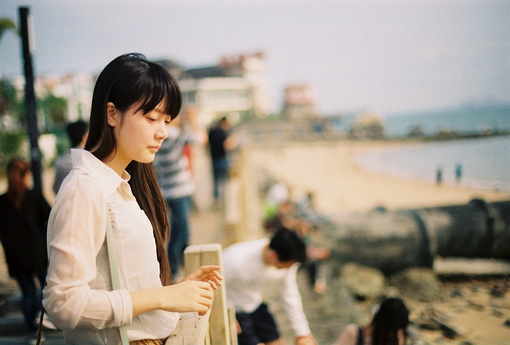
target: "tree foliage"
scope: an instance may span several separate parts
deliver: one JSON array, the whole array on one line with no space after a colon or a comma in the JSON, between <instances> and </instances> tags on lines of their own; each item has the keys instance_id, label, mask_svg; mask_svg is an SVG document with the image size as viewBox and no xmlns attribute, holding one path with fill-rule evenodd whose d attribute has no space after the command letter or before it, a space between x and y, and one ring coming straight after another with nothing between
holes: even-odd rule
<instances>
[{"instance_id":1,"label":"tree foliage","mask_svg":"<svg viewBox=\"0 0 510 345\"><path fill-rule=\"evenodd\" d=\"M66 116L68 102L66 98L56 96L50 93L46 96L40 100L40 106L46 117L49 125L50 124L57 126L63 125L66 121L67 117Z\"/></svg>"},{"instance_id":2,"label":"tree foliage","mask_svg":"<svg viewBox=\"0 0 510 345\"><path fill-rule=\"evenodd\" d=\"M9 32L7 31L13 30L16 34L17 32L15 22L8 18L3 17L1 18L0 19L0 41L2 38L4 33Z\"/></svg>"},{"instance_id":3,"label":"tree foliage","mask_svg":"<svg viewBox=\"0 0 510 345\"><path fill-rule=\"evenodd\" d=\"M14 108L17 101L17 96L15 87L6 79L0 79L0 117L4 115L10 111Z\"/></svg>"}]
</instances>

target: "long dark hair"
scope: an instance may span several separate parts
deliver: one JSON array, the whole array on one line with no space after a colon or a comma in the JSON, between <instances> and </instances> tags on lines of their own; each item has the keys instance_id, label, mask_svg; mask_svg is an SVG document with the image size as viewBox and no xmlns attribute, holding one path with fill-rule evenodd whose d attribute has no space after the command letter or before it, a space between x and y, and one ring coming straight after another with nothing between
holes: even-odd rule
<instances>
[{"instance_id":1,"label":"long dark hair","mask_svg":"<svg viewBox=\"0 0 510 345\"><path fill-rule=\"evenodd\" d=\"M89 134L85 147L100 160L104 160L116 149L116 145L113 128L109 126L107 116L107 103L111 101L122 114L135 104L140 104L138 109L146 113L154 109L163 102L164 106L163 111L173 119L179 114L182 101L180 90L176 81L170 73L160 65L149 61L141 54L133 53L119 56L108 64L99 75L94 89L92 101ZM160 266L160 278L163 285L170 285L170 270L165 245L169 237L169 225L166 204L160 190L152 163L140 163L133 160L125 169L131 176L129 183L137 201L148 217L152 225L157 248L157 255Z\"/></svg>"},{"instance_id":2,"label":"long dark hair","mask_svg":"<svg viewBox=\"0 0 510 345\"><path fill-rule=\"evenodd\" d=\"M372 345L399 345L398 333L399 329L403 331L404 339L407 339L407 326L409 322L409 312L402 300L399 298L388 298L383 301L380 306L372 321Z\"/></svg>"}]
</instances>

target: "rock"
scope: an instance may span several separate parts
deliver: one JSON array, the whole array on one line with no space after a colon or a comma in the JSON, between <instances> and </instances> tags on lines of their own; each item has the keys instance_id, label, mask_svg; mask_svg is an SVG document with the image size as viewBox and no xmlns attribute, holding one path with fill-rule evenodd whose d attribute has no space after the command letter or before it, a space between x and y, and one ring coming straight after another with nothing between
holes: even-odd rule
<instances>
[{"instance_id":1,"label":"rock","mask_svg":"<svg viewBox=\"0 0 510 345\"><path fill-rule=\"evenodd\" d=\"M510 303L508 302L497 299L491 299L489 302L490 306L497 308L508 309L510 309Z\"/></svg>"},{"instance_id":2,"label":"rock","mask_svg":"<svg viewBox=\"0 0 510 345\"><path fill-rule=\"evenodd\" d=\"M467 300L467 306L472 309L480 312L484 310L485 308L484 306L471 300Z\"/></svg>"},{"instance_id":3,"label":"rock","mask_svg":"<svg viewBox=\"0 0 510 345\"><path fill-rule=\"evenodd\" d=\"M496 317L502 317L504 316L504 312L503 314L500 310L494 309L492 311L492 315Z\"/></svg>"},{"instance_id":4,"label":"rock","mask_svg":"<svg viewBox=\"0 0 510 345\"><path fill-rule=\"evenodd\" d=\"M440 322L440 329L443 335L448 338L453 339L457 338L459 335L459 333L454 327L443 322Z\"/></svg>"},{"instance_id":5,"label":"rock","mask_svg":"<svg viewBox=\"0 0 510 345\"><path fill-rule=\"evenodd\" d=\"M425 268L410 268L393 275L390 279L390 284L396 286L402 293L404 295L410 298L425 302L435 301L441 298L441 283L433 271L433 270Z\"/></svg>"},{"instance_id":6,"label":"rock","mask_svg":"<svg viewBox=\"0 0 510 345\"><path fill-rule=\"evenodd\" d=\"M510 319L507 319L504 323L504 324L506 327L510 327Z\"/></svg>"},{"instance_id":7,"label":"rock","mask_svg":"<svg viewBox=\"0 0 510 345\"><path fill-rule=\"evenodd\" d=\"M380 270L354 263L348 263L342 267L340 277L341 280L349 292L355 297L361 300L370 299L375 299L381 296L385 288L386 282L385 276Z\"/></svg>"},{"instance_id":8,"label":"rock","mask_svg":"<svg viewBox=\"0 0 510 345\"><path fill-rule=\"evenodd\" d=\"M499 288L492 288L490 291L490 295L494 297L501 298L503 298L505 295L505 291Z\"/></svg>"},{"instance_id":9,"label":"rock","mask_svg":"<svg viewBox=\"0 0 510 345\"><path fill-rule=\"evenodd\" d=\"M437 310L431 307L422 311L416 318L413 322L419 327L423 329L432 330L440 330L440 323L436 320L444 318Z\"/></svg>"},{"instance_id":10,"label":"rock","mask_svg":"<svg viewBox=\"0 0 510 345\"><path fill-rule=\"evenodd\" d=\"M463 295L461 290L457 289L454 290L450 293L450 297L462 297Z\"/></svg>"}]
</instances>

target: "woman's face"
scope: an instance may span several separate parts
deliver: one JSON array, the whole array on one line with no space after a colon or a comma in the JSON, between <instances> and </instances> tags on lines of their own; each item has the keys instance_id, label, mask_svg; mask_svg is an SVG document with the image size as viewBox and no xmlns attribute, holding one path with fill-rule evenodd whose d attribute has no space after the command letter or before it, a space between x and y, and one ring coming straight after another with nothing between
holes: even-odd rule
<instances>
[{"instance_id":1,"label":"woman's face","mask_svg":"<svg viewBox=\"0 0 510 345\"><path fill-rule=\"evenodd\" d=\"M160 110L163 109L162 104L158 105L155 109L145 114L142 110L137 110L139 105L135 104L123 114L115 108L114 104L110 102L108 105L108 122L110 126L114 127L114 132L116 143L116 149L105 161L105 163L121 174L131 161L136 161L142 163L149 163L153 161L156 153L159 149L162 143L168 136L166 125L171 121L171 117Z\"/></svg>"}]
</instances>

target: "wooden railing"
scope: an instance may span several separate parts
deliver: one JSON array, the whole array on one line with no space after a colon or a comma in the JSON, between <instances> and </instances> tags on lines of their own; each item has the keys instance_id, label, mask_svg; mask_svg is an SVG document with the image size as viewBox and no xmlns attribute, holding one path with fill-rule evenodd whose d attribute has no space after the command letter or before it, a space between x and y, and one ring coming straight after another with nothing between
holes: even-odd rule
<instances>
[{"instance_id":1,"label":"wooden railing","mask_svg":"<svg viewBox=\"0 0 510 345\"><path fill-rule=\"evenodd\" d=\"M205 316L199 316L198 313L182 313L176 329L166 343L168 345L237 345L237 335L235 319L235 311L227 306L225 283L214 292L214 298L212 307ZM205 244L189 246L185 251L185 261L184 268L187 275L201 266L206 265L217 265L222 267L222 248L220 244Z\"/></svg>"}]
</instances>

